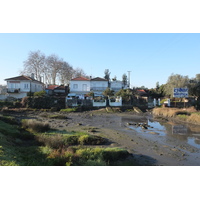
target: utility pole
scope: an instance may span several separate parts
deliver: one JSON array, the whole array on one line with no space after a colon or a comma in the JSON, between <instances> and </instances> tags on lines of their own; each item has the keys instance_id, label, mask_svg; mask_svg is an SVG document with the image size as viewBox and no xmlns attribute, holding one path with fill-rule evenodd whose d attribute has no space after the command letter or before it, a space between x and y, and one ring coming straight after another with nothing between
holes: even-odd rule
<instances>
[{"instance_id":1,"label":"utility pole","mask_svg":"<svg viewBox=\"0 0 200 200\"><path fill-rule=\"evenodd\" d=\"M128 88L130 88L130 72L132 71L128 71Z\"/></svg>"}]
</instances>

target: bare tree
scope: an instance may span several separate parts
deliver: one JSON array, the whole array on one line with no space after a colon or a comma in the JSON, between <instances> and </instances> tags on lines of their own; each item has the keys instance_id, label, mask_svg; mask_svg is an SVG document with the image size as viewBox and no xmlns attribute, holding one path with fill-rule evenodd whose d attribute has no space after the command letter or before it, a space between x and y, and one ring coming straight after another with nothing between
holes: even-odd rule
<instances>
[{"instance_id":1,"label":"bare tree","mask_svg":"<svg viewBox=\"0 0 200 200\"><path fill-rule=\"evenodd\" d=\"M73 77L74 75L74 77L78 77L83 76L84 77L88 77L84 71L84 70L78 67L74 69Z\"/></svg>"},{"instance_id":2,"label":"bare tree","mask_svg":"<svg viewBox=\"0 0 200 200\"><path fill-rule=\"evenodd\" d=\"M54 85L56 84L56 80L58 76L58 74L61 69L63 65L63 60L56 55L54 54L51 55L46 58L46 75L48 80L52 80L51 81L50 83Z\"/></svg>"},{"instance_id":3,"label":"bare tree","mask_svg":"<svg viewBox=\"0 0 200 200\"><path fill-rule=\"evenodd\" d=\"M64 61L65 62L63 62L58 74L59 79L61 83L61 84L65 85L69 84L69 82L72 78L74 72L73 67L68 64L68 63Z\"/></svg>"},{"instance_id":4,"label":"bare tree","mask_svg":"<svg viewBox=\"0 0 200 200\"><path fill-rule=\"evenodd\" d=\"M45 54L44 54L38 50L39 51L30 51L28 57L29 58L25 61L24 62L24 68L21 72L21 74L27 75L29 76L33 73L36 80L40 81L41 76L44 74L45 66Z\"/></svg>"},{"instance_id":5,"label":"bare tree","mask_svg":"<svg viewBox=\"0 0 200 200\"><path fill-rule=\"evenodd\" d=\"M86 74L83 69L79 68L73 69L73 67L68 64L68 63L58 56L54 54L49 55L51 56L46 56L38 50L39 51L30 51L27 60L24 61L24 69L19 73L29 76L33 73L35 77L36 80L40 81L42 76L43 78L43 82L47 84L54 84L58 81L62 84L69 84L69 82L72 78L73 77L83 76L87 78L90 78Z\"/></svg>"}]
</instances>

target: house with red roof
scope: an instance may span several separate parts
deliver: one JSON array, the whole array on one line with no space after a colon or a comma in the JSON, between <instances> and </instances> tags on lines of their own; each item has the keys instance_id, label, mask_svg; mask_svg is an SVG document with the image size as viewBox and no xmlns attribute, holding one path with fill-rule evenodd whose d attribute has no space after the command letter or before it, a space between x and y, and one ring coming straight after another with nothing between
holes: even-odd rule
<instances>
[{"instance_id":1,"label":"house with red roof","mask_svg":"<svg viewBox=\"0 0 200 200\"><path fill-rule=\"evenodd\" d=\"M66 96L68 93L68 86L60 85L49 85L45 90L48 95L61 96Z\"/></svg>"},{"instance_id":2,"label":"house with red roof","mask_svg":"<svg viewBox=\"0 0 200 200\"><path fill-rule=\"evenodd\" d=\"M107 89L108 85L108 80L103 78L97 77L90 80L90 91L95 93L93 94L96 96L101 96L104 90L105 91Z\"/></svg>"},{"instance_id":3,"label":"house with red roof","mask_svg":"<svg viewBox=\"0 0 200 200\"><path fill-rule=\"evenodd\" d=\"M42 82L35 79L34 80L34 75L33 73L31 77L23 75L15 77L13 77L5 79L6 82L7 80L7 90L8 96L16 98L22 98L26 96L28 92L38 92L43 90L44 89L44 85Z\"/></svg>"},{"instance_id":4,"label":"house with red roof","mask_svg":"<svg viewBox=\"0 0 200 200\"><path fill-rule=\"evenodd\" d=\"M71 79L70 84L70 94L68 94L68 97L76 96L80 98L80 99L84 99L85 95L89 93L90 91L90 79L88 79L84 77L78 77Z\"/></svg>"}]
</instances>

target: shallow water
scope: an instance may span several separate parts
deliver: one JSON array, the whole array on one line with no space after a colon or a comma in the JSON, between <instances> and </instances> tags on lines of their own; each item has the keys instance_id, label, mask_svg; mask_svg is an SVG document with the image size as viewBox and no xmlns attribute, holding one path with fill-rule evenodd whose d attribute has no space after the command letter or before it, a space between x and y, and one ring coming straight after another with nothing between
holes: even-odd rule
<instances>
[{"instance_id":1,"label":"shallow water","mask_svg":"<svg viewBox=\"0 0 200 200\"><path fill-rule=\"evenodd\" d=\"M165 123L152 120L148 120L145 122L140 122L143 123L147 123L150 127L147 128L149 129L142 129L141 127L137 127L133 125L131 125L128 127L136 131L144 134L149 138L155 138L156 137L160 139L160 137L164 137L165 139L169 138L174 140L184 142L190 145L199 149L200 149L200 126L184 124L181 124L166 122ZM139 122L134 122L137 123Z\"/></svg>"}]
</instances>

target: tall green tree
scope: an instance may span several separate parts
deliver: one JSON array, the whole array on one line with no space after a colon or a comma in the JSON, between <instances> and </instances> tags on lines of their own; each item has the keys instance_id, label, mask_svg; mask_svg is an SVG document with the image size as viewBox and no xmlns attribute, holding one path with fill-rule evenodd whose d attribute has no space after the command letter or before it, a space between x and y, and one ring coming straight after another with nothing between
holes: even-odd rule
<instances>
[{"instance_id":1,"label":"tall green tree","mask_svg":"<svg viewBox=\"0 0 200 200\"><path fill-rule=\"evenodd\" d=\"M127 86L128 82L128 78L126 74L125 73L122 75L122 79L123 87Z\"/></svg>"},{"instance_id":2,"label":"tall green tree","mask_svg":"<svg viewBox=\"0 0 200 200\"><path fill-rule=\"evenodd\" d=\"M109 72L109 69L106 69L104 72L105 76L103 77L107 80L110 81L110 76L111 72Z\"/></svg>"},{"instance_id":3,"label":"tall green tree","mask_svg":"<svg viewBox=\"0 0 200 200\"><path fill-rule=\"evenodd\" d=\"M167 83L165 85L164 90L165 94L170 96L173 97L173 89L176 88L182 88L187 87L189 83L189 79L188 76L183 76L179 74L171 74L171 76L169 76Z\"/></svg>"}]
</instances>

